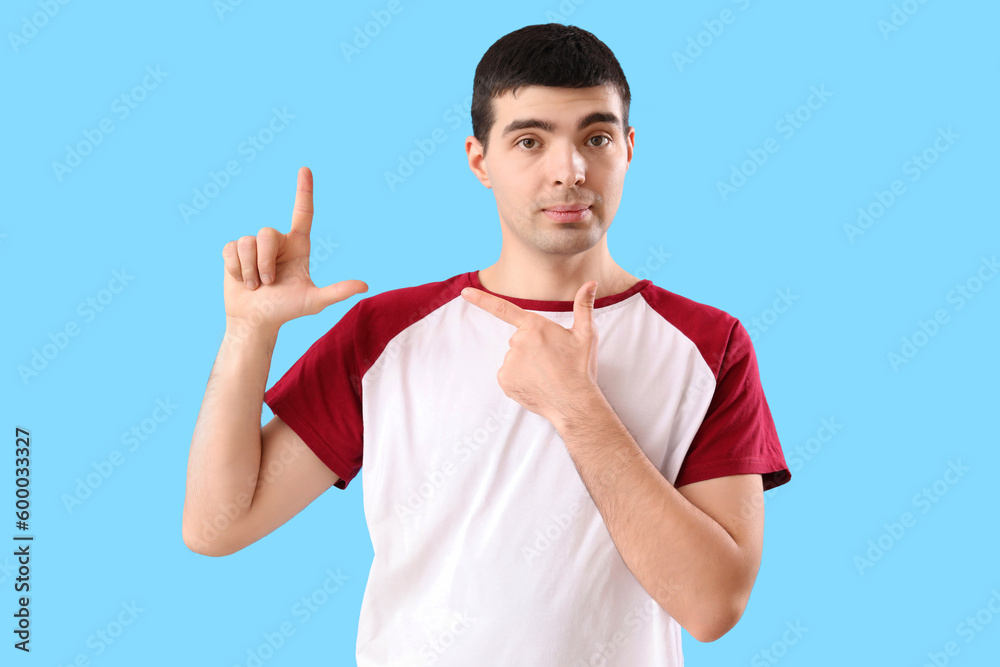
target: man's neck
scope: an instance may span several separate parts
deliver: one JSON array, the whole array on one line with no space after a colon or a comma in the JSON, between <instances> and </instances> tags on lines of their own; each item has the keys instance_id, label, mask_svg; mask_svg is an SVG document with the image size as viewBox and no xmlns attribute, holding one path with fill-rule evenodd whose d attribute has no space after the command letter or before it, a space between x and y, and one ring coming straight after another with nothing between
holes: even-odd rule
<instances>
[{"instance_id":1,"label":"man's neck","mask_svg":"<svg viewBox=\"0 0 1000 667\"><path fill-rule=\"evenodd\" d=\"M629 274L614 263L600 270L588 270L565 273L556 271L536 270L530 272L519 272L507 270L499 262L478 272L478 278L483 287L492 292L511 297L536 300L559 301L573 301L578 290L585 283L591 280L598 280L597 298L614 295L626 291L640 280Z\"/></svg>"}]
</instances>

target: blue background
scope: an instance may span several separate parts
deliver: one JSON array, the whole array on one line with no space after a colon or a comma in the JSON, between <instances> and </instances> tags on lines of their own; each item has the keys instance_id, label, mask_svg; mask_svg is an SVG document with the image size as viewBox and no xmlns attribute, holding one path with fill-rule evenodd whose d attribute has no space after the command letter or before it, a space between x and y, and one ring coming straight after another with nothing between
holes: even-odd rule
<instances>
[{"instance_id":1,"label":"blue background","mask_svg":"<svg viewBox=\"0 0 1000 667\"><path fill-rule=\"evenodd\" d=\"M767 494L764 558L753 595L740 624L715 643L701 644L685 633L684 650L689 665L924 665L938 652L938 664L991 665L1000 651L1000 621L986 606L1000 586L994 472L1000 462L996 424L1000 283L985 263L1000 251L996 206L999 5L982 1L800 3L789 0L653 4L635 1L460 3L402 1L403 10L348 59L340 47L389 3L245 2L222 12L212 2L60 4L17 0L4 8L4 215L0 225L7 360L3 404L9 447L2 478L12 480L14 426L32 433L32 653L11 649L14 558L0 556L5 664L69 665L81 654L95 665L248 665L267 634L289 621L296 630L263 665L353 664L358 614L373 552L363 517L361 483L328 491L276 532L236 554L218 560L190 552L181 541L181 519L189 444L208 376L224 332L221 247L266 225L287 231L298 167L310 166L315 176L314 280L319 286L350 278L365 279L374 294L486 267L499 257L500 237L495 201L468 170L462 143L471 130L468 103L476 62L498 37L524 25L556 20L590 29L616 52L631 85L636 147L621 207L609 234L609 248L622 268L672 291L736 315L753 333L763 384L794 479ZM353 298L281 328L268 387L357 300ZM390 189L384 176L437 129L446 137L403 182ZM267 126L276 108L295 116L251 161L240 143ZM241 170L187 221L181 212L231 159ZM151 418L159 399L177 406L133 452L119 438ZM295 605L321 588L329 570L348 578L305 622ZM114 128L68 173L53 167L106 120ZM117 449L124 460L78 504L65 499ZM906 189L860 233L847 228L896 180ZM724 198L718 187L771 138L772 154ZM119 99L141 84L148 68L167 74L126 115ZM133 602L141 612L110 645L96 639ZM51 356L34 376L21 373L48 344ZM122 270L132 277L119 293L103 292ZM11 518L14 497L8 481L0 515ZM798 112L801 121L791 135L777 123ZM112 299L90 313L78 304L103 296ZM914 173L912 158L925 152L933 163ZM942 153L933 142L950 128L953 138ZM894 526L907 511L914 517L901 536ZM780 291L791 297L783 313L773 310ZM812 86L831 94L808 107ZM959 624L980 613L980 631ZM78 333L53 347L71 322ZM841 425L830 438L824 419ZM930 326L938 309L948 321Z\"/></svg>"}]
</instances>

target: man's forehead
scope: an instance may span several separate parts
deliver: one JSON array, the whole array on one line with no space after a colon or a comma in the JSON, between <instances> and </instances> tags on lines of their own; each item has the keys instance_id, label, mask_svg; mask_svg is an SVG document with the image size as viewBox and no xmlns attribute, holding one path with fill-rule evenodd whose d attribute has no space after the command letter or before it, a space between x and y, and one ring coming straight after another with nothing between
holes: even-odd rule
<instances>
[{"instance_id":1,"label":"man's forehead","mask_svg":"<svg viewBox=\"0 0 1000 667\"><path fill-rule=\"evenodd\" d=\"M564 125L570 130L581 129L597 122L621 123L622 102L616 89L610 86L602 86L583 88L563 88L533 85L519 88L516 93L509 91L494 99L494 111L496 118L493 131L503 136L523 128L533 127L552 132Z\"/></svg>"},{"instance_id":2,"label":"man's forehead","mask_svg":"<svg viewBox=\"0 0 1000 667\"><path fill-rule=\"evenodd\" d=\"M520 87L515 91L509 90L494 99L495 111L500 114L505 112L512 115L528 109L539 110L550 108L554 111L570 107L591 105L596 107L600 106L616 109L621 106L621 99L616 89L609 85L581 88L570 88L530 85Z\"/></svg>"}]
</instances>

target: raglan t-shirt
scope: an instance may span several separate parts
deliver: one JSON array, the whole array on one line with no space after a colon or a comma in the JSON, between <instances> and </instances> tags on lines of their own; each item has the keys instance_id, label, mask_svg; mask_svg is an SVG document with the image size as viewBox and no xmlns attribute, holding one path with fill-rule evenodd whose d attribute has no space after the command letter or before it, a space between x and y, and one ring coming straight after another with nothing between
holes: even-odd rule
<instances>
[{"instance_id":1,"label":"raglan t-shirt","mask_svg":"<svg viewBox=\"0 0 1000 667\"><path fill-rule=\"evenodd\" d=\"M465 301L459 291L470 286L486 291L474 270L437 282L388 291L361 299L266 392L265 401L340 479L334 485L343 490L361 472L364 512L375 552L360 611L356 656L359 667L517 665L521 667L682 666L681 627L640 585L623 561L559 434L551 423L506 396L496 380L516 327ZM592 316L598 335L598 384L610 405L650 461L674 487L728 475L761 474L765 491L791 479L760 381L754 350L743 324L726 312L679 296L644 279L621 293L597 298ZM573 322L573 301L533 300L497 295L569 328Z\"/></svg>"}]
</instances>

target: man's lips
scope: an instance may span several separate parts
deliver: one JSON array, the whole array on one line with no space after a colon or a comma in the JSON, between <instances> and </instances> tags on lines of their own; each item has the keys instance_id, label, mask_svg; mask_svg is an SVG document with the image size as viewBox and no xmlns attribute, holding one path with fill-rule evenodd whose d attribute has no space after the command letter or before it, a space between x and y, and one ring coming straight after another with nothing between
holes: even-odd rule
<instances>
[{"instance_id":1,"label":"man's lips","mask_svg":"<svg viewBox=\"0 0 1000 667\"><path fill-rule=\"evenodd\" d=\"M580 222L590 215L590 207L581 205L561 205L543 209L543 213L552 220L556 222Z\"/></svg>"},{"instance_id":2,"label":"man's lips","mask_svg":"<svg viewBox=\"0 0 1000 667\"><path fill-rule=\"evenodd\" d=\"M574 205L563 205L548 207L542 210L562 212L563 211L576 211L585 209L590 207L580 204Z\"/></svg>"}]
</instances>

